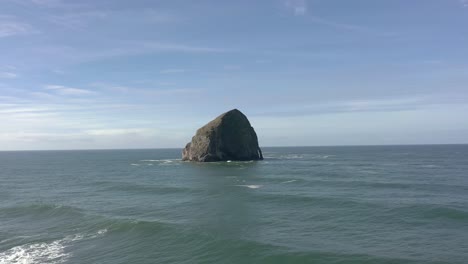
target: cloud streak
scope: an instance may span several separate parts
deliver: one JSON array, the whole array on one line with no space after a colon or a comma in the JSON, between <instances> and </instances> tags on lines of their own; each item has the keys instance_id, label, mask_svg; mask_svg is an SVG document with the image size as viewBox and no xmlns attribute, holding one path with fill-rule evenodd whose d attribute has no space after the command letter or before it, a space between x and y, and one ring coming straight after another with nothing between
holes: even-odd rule
<instances>
[{"instance_id":1,"label":"cloud streak","mask_svg":"<svg viewBox=\"0 0 468 264\"><path fill-rule=\"evenodd\" d=\"M36 32L29 24L18 21L15 17L11 16L0 15L0 38L10 37L20 35L24 35L31 34Z\"/></svg>"},{"instance_id":2,"label":"cloud streak","mask_svg":"<svg viewBox=\"0 0 468 264\"><path fill-rule=\"evenodd\" d=\"M104 19L108 17L108 13L103 11L86 11L84 12L77 12L69 13L58 15L52 15L45 18L48 21L59 26L73 30L84 30L88 24L92 23L92 22Z\"/></svg>"},{"instance_id":3,"label":"cloud streak","mask_svg":"<svg viewBox=\"0 0 468 264\"><path fill-rule=\"evenodd\" d=\"M35 56L54 58L58 60L54 63L78 63L103 60L113 58L129 56L135 56L147 54L175 53L184 54L215 54L232 52L232 50L221 48L196 46L185 44L172 43L137 41L130 42L124 41L111 43L104 49L97 48L87 49L71 46L60 45L48 46L44 46L33 49L32 52Z\"/></svg>"},{"instance_id":4,"label":"cloud streak","mask_svg":"<svg viewBox=\"0 0 468 264\"><path fill-rule=\"evenodd\" d=\"M18 77L18 74L10 72L1 72L0 70L0 78L7 79L13 79Z\"/></svg>"},{"instance_id":5,"label":"cloud streak","mask_svg":"<svg viewBox=\"0 0 468 264\"><path fill-rule=\"evenodd\" d=\"M8 1L13 2L19 5L26 6L32 6L40 8L50 8L48 9L55 8L72 8L81 7L84 5L81 3L76 3L82 1L73 1L53 0L10 0Z\"/></svg>"},{"instance_id":6,"label":"cloud streak","mask_svg":"<svg viewBox=\"0 0 468 264\"><path fill-rule=\"evenodd\" d=\"M166 70L161 70L160 73L163 74L169 74L180 73L184 73L188 71L187 69L164 69Z\"/></svg>"},{"instance_id":7,"label":"cloud streak","mask_svg":"<svg viewBox=\"0 0 468 264\"><path fill-rule=\"evenodd\" d=\"M293 14L297 16L302 16L307 14L308 10L308 5L306 0L285 0L284 3L285 7L289 10L292 11Z\"/></svg>"},{"instance_id":8,"label":"cloud streak","mask_svg":"<svg viewBox=\"0 0 468 264\"><path fill-rule=\"evenodd\" d=\"M70 87L59 85L47 85L44 87L46 90L50 90L56 92L57 94L64 95L69 95L73 96L75 95L79 96L84 95L90 95L95 94L95 92L88 90Z\"/></svg>"},{"instance_id":9,"label":"cloud streak","mask_svg":"<svg viewBox=\"0 0 468 264\"><path fill-rule=\"evenodd\" d=\"M309 16L308 19L312 22L316 24L322 25L340 30L342 30L359 33L370 35L384 37L388 37L393 36L396 34L377 30L375 30L365 26L353 25L355 24L342 23L330 20L315 16Z\"/></svg>"}]
</instances>

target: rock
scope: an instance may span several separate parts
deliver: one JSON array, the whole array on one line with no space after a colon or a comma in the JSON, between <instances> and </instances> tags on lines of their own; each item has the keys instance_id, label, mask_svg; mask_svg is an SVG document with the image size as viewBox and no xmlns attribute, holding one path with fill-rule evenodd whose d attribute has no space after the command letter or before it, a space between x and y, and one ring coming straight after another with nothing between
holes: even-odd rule
<instances>
[{"instance_id":1,"label":"rock","mask_svg":"<svg viewBox=\"0 0 468 264\"><path fill-rule=\"evenodd\" d=\"M210 162L231 160L236 161L259 160L263 159L262 153L258 143L258 138L253 128L245 115L236 108L219 116L204 126L197 130L196 135L193 137L191 142L186 145L182 152L182 160L187 161Z\"/></svg>"}]
</instances>

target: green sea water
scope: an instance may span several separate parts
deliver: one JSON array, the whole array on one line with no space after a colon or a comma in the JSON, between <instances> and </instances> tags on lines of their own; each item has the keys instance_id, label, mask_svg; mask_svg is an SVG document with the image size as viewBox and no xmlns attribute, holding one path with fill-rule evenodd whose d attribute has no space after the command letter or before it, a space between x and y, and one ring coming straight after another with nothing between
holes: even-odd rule
<instances>
[{"instance_id":1,"label":"green sea water","mask_svg":"<svg viewBox=\"0 0 468 264\"><path fill-rule=\"evenodd\" d=\"M468 145L463 145L422 146L322 147L264 148L265 160L256 162L224 162L205 164L181 162L179 149L151 150L43 151L0 152L0 263L100 263L104 264L157 263L357 263L468 263Z\"/></svg>"}]
</instances>

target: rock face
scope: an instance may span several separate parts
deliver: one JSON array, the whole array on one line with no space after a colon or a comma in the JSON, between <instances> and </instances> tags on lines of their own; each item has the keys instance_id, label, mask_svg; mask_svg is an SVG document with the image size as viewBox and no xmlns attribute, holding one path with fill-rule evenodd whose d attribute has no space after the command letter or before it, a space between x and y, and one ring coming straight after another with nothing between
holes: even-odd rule
<instances>
[{"instance_id":1,"label":"rock face","mask_svg":"<svg viewBox=\"0 0 468 264\"><path fill-rule=\"evenodd\" d=\"M259 160L263 159L262 153L258 143L258 138L253 128L245 115L236 108L219 116L204 126L197 130L196 135L193 137L191 142L186 145L182 152L182 160L204 162L209 162L235 160L239 161L254 160Z\"/></svg>"}]
</instances>

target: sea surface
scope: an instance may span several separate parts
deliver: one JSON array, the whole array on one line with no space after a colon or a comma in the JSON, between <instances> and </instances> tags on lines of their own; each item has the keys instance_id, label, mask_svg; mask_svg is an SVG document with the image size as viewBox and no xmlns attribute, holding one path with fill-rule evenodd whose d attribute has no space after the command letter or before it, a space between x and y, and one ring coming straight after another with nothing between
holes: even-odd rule
<instances>
[{"instance_id":1,"label":"sea surface","mask_svg":"<svg viewBox=\"0 0 468 264\"><path fill-rule=\"evenodd\" d=\"M161 263L370 263L468 263L468 145L428 145L418 146L321 147L264 148L265 160L256 162L224 162L201 164L180 161L180 149L72 151L34 151L0 152L0 263L98 263L102 264Z\"/></svg>"}]
</instances>

